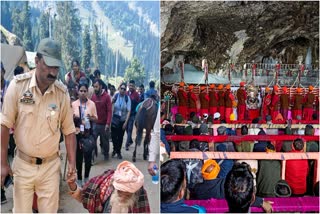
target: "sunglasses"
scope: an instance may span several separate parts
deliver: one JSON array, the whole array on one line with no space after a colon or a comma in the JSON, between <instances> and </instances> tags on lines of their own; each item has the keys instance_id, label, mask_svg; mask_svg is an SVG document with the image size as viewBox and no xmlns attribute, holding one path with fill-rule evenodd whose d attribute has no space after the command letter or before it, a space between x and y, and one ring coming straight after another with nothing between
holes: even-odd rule
<instances>
[{"instance_id":1,"label":"sunglasses","mask_svg":"<svg viewBox=\"0 0 320 214\"><path fill-rule=\"evenodd\" d=\"M126 88L121 88L121 90L126 90Z\"/></svg>"}]
</instances>

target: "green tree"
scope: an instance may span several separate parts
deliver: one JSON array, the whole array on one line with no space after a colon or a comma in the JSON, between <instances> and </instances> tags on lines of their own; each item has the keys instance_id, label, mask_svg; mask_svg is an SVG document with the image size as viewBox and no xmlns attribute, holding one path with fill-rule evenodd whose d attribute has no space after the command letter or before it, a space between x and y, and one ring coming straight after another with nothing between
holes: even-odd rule
<instances>
[{"instance_id":1,"label":"green tree","mask_svg":"<svg viewBox=\"0 0 320 214\"><path fill-rule=\"evenodd\" d=\"M32 34L30 18L31 15L30 12L29 2L27 1L26 1L23 7L23 9L21 15L21 20L23 24L23 44L26 50L29 51L33 51L34 49L32 41Z\"/></svg>"},{"instance_id":2,"label":"green tree","mask_svg":"<svg viewBox=\"0 0 320 214\"><path fill-rule=\"evenodd\" d=\"M100 33L96 24L93 27L92 45L92 53L93 63L95 67L99 69L104 73L105 71L105 56L102 44L102 41Z\"/></svg>"},{"instance_id":3,"label":"green tree","mask_svg":"<svg viewBox=\"0 0 320 214\"><path fill-rule=\"evenodd\" d=\"M82 68L86 70L88 67L89 69L90 64L91 56L92 58L91 46L90 33L88 24L87 26L86 24L83 35L82 56Z\"/></svg>"},{"instance_id":4,"label":"green tree","mask_svg":"<svg viewBox=\"0 0 320 214\"><path fill-rule=\"evenodd\" d=\"M12 30L13 34L15 34L21 41L23 38L23 27L24 29L23 23L21 17L21 10L18 8L14 8L12 12L11 18L12 22Z\"/></svg>"},{"instance_id":5,"label":"green tree","mask_svg":"<svg viewBox=\"0 0 320 214\"><path fill-rule=\"evenodd\" d=\"M131 61L130 65L125 69L125 78L124 76L125 81L127 81L134 80L137 86L144 83L145 76L145 72L144 67L143 67L138 59L139 58L134 57Z\"/></svg>"},{"instance_id":6,"label":"green tree","mask_svg":"<svg viewBox=\"0 0 320 214\"><path fill-rule=\"evenodd\" d=\"M39 40L46 38L50 37L49 36L49 14L47 13L41 13L39 21Z\"/></svg>"},{"instance_id":7,"label":"green tree","mask_svg":"<svg viewBox=\"0 0 320 214\"><path fill-rule=\"evenodd\" d=\"M79 11L74 5L73 1L60 2L56 2L57 10L57 15L55 19L54 26L54 40L60 41L61 45L62 59L66 69L71 69L71 61L74 59L81 60L81 25L79 15ZM61 74L64 75L65 71Z\"/></svg>"}]
</instances>

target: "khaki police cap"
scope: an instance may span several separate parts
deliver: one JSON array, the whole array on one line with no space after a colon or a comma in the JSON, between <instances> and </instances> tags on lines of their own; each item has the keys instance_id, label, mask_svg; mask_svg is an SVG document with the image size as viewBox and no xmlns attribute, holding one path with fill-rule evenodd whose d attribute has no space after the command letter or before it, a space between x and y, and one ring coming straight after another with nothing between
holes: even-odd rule
<instances>
[{"instance_id":1,"label":"khaki police cap","mask_svg":"<svg viewBox=\"0 0 320 214\"><path fill-rule=\"evenodd\" d=\"M41 40L38 46L37 53L43 54L42 55L47 66L54 66L59 67L62 65L61 58L61 47L59 43L50 38L46 38Z\"/></svg>"}]
</instances>

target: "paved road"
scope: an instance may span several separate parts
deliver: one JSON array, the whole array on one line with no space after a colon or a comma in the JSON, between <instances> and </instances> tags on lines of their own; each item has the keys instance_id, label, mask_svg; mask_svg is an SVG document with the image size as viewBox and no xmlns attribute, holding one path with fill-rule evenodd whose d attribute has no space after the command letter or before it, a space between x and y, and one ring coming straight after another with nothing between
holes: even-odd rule
<instances>
[{"instance_id":1,"label":"paved road","mask_svg":"<svg viewBox=\"0 0 320 214\"><path fill-rule=\"evenodd\" d=\"M143 160L143 149L140 145L137 152L137 161L135 164L141 171L145 176L145 181L144 185L147 191L151 210L152 213L159 213L159 204L160 198L159 189L159 185L152 184L151 180L151 176L148 174L147 167L148 162ZM97 157L96 162L91 168L90 177L93 177L100 174L107 169L114 168L114 170L121 161L126 160L132 161L133 144L131 146L129 151L125 151L124 145L123 144L122 152L123 160L118 160L117 158L112 158L108 161L104 161L99 147L98 159ZM66 182L62 180L60 187L60 204L58 212L67 213L87 213L88 211L84 209L82 205L72 198L67 194L68 188ZM1 205L1 213L11 213L13 205L12 186L10 186L6 191L6 195L8 203ZM61 171L63 174L63 170L65 158L65 148L63 143L61 148L63 157L63 163L61 167ZM110 151L112 151L112 143L110 146ZM135 136L134 132L132 136ZM126 135L124 141L124 143L126 139Z\"/></svg>"}]
</instances>

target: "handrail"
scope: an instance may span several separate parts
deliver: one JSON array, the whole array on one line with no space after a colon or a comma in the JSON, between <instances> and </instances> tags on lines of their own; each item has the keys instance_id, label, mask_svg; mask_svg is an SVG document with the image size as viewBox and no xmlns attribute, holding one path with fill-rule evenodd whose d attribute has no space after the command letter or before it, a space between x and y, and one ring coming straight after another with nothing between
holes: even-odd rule
<instances>
[{"instance_id":1,"label":"handrail","mask_svg":"<svg viewBox=\"0 0 320 214\"><path fill-rule=\"evenodd\" d=\"M319 136L315 136L295 135L253 135L235 136L223 135L219 136L205 135L168 135L167 134L166 139L172 141L190 141L195 139L199 141L211 143L218 142L222 142L231 141L237 143L244 141L292 141L298 138L299 138L306 141L319 141Z\"/></svg>"},{"instance_id":2,"label":"handrail","mask_svg":"<svg viewBox=\"0 0 320 214\"><path fill-rule=\"evenodd\" d=\"M239 121L237 121L233 123L223 124L207 124L208 126L208 128L217 128L221 126L225 126L227 128L240 128L244 125L245 125L249 128L265 128L269 129L280 128L285 128L289 125L287 124L253 124L248 122L250 121L243 121L243 123ZM291 128L294 129L304 129L306 125L310 124L315 128L320 128L319 121L317 120L313 121L310 121L310 123L296 124L291 124ZM189 124L179 124L177 123L173 125L184 126L189 126ZM196 124L195 128L196 127L199 128L200 126L200 124ZM165 125L162 125L162 127L163 129Z\"/></svg>"},{"instance_id":3,"label":"handrail","mask_svg":"<svg viewBox=\"0 0 320 214\"><path fill-rule=\"evenodd\" d=\"M221 159L244 160L277 160L281 161L281 178L285 180L286 162L288 160L315 160L315 164L314 167L315 171L314 176L314 185L319 179L320 166L319 161L319 152L311 152L293 153L273 152L275 153L257 152L170 152L170 159Z\"/></svg>"},{"instance_id":4,"label":"handrail","mask_svg":"<svg viewBox=\"0 0 320 214\"><path fill-rule=\"evenodd\" d=\"M303 213L308 212L314 212L319 213L319 197L312 197L306 196L308 197L297 197L281 198L277 197L265 198L265 201L272 201L273 203L272 208L273 206L273 212L280 212L284 213L293 212L299 212ZM227 203L225 199L216 199L212 198L207 200L185 200L185 203L190 206L197 205L205 207L207 213L224 213L228 212L228 207ZM250 210L252 212L264 212L261 207L251 207Z\"/></svg>"},{"instance_id":5,"label":"handrail","mask_svg":"<svg viewBox=\"0 0 320 214\"><path fill-rule=\"evenodd\" d=\"M306 159L319 160L319 153L317 152L310 152L294 153L274 152L270 153L262 152L171 152L170 154L170 158L173 159L202 159L206 158L211 159L233 159L238 160L242 159L247 160L287 160Z\"/></svg>"}]
</instances>

